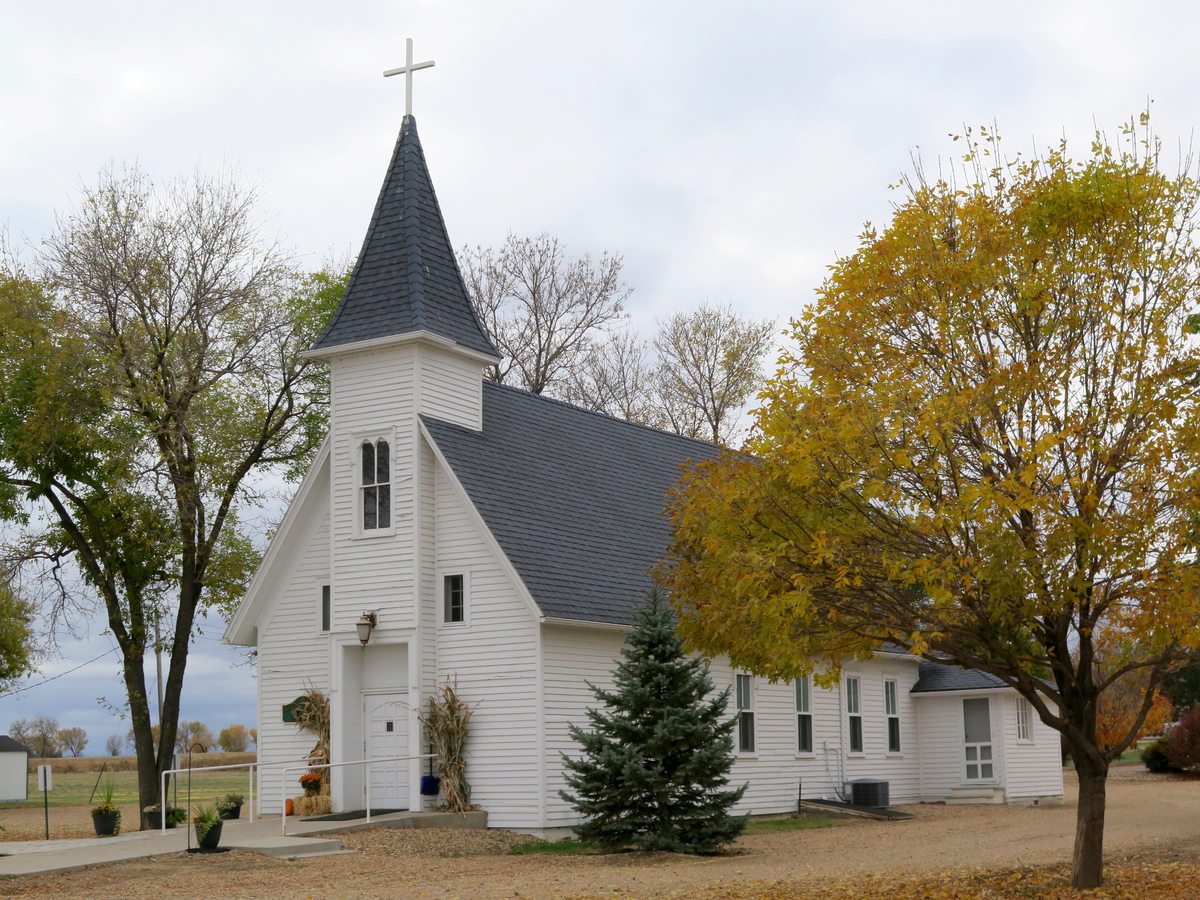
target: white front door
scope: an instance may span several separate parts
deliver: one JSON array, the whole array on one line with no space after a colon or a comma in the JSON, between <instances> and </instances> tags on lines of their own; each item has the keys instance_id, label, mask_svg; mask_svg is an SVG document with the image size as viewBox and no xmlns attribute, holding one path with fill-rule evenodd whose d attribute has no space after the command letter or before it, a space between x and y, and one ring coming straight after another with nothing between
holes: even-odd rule
<instances>
[{"instance_id":1,"label":"white front door","mask_svg":"<svg viewBox=\"0 0 1200 900\"><path fill-rule=\"evenodd\" d=\"M384 759L409 755L408 730L409 713L406 692L364 694L365 759ZM371 766L368 787L370 791L370 804L373 809L408 809L408 782L409 762L379 762Z\"/></svg>"},{"instance_id":2,"label":"white front door","mask_svg":"<svg viewBox=\"0 0 1200 900\"><path fill-rule=\"evenodd\" d=\"M987 697L975 699L963 699L965 764L966 781L990 781L995 779L989 701Z\"/></svg>"}]
</instances>

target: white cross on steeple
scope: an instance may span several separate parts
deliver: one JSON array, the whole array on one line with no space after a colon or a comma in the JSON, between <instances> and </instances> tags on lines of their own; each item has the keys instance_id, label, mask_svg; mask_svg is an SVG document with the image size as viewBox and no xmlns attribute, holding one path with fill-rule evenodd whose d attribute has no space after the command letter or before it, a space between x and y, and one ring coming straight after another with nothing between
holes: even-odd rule
<instances>
[{"instance_id":1,"label":"white cross on steeple","mask_svg":"<svg viewBox=\"0 0 1200 900\"><path fill-rule=\"evenodd\" d=\"M405 115L410 117L412 113L412 73L417 70L432 67L436 64L432 60L413 64L413 41L409 37L406 41L406 64L401 67L383 71L385 77L401 74L406 75L406 89L405 96L406 100Z\"/></svg>"}]
</instances>

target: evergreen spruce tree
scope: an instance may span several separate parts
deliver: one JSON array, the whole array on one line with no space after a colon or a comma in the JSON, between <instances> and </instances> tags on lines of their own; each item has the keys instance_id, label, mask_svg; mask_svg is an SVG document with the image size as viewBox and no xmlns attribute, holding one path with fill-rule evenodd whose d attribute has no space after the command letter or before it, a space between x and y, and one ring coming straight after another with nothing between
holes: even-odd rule
<instances>
[{"instance_id":1,"label":"evergreen spruce tree","mask_svg":"<svg viewBox=\"0 0 1200 900\"><path fill-rule=\"evenodd\" d=\"M728 811L742 796L746 787L724 791L733 762L733 718L726 718L729 690L706 700L714 687L702 660L685 657L670 604L656 589L634 610L635 628L628 636L615 675L616 690L610 692L588 685L605 709L589 709L590 731L571 725L571 736L583 746L584 757L575 761L563 755L570 792L559 792L585 819L577 831L580 839L597 841L609 848L632 846L644 850L707 853L737 838L745 826L745 817L732 817Z\"/></svg>"}]
</instances>

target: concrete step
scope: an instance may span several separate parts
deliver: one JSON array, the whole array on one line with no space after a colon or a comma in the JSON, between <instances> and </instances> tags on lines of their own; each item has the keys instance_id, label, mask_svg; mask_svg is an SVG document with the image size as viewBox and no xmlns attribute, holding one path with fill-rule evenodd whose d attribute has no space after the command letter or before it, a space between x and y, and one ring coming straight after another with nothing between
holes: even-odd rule
<instances>
[{"instance_id":1,"label":"concrete step","mask_svg":"<svg viewBox=\"0 0 1200 900\"><path fill-rule=\"evenodd\" d=\"M984 805L1003 804L1005 800L1004 788L976 786L967 787L953 788L951 797L946 801L946 805Z\"/></svg>"},{"instance_id":2,"label":"concrete step","mask_svg":"<svg viewBox=\"0 0 1200 900\"><path fill-rule=\"evenodd\" d=\"M276 835L251 837L241 839L223 840L221 846L246 851L259 853L265 856L290 858L324 856L352 852L343 850L343 842L339 839L315 838Z\"/></svg>"}]
</instances>

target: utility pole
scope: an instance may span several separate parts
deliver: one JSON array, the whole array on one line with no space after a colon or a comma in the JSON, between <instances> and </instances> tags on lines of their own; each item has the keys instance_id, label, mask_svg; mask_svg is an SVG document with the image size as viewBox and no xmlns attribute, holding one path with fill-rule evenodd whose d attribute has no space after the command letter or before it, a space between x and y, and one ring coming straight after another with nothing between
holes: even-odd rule
<instances>
[{"instance_id":1,"label":"utility pole","mask_svg":"<svg viewBox=\"0 0 1200 900\"><path fill-rule=\"evenodd\" d=\"M157 671L158 722L161 733L163 708L163 681L161 650L161 641L159 627L160 617L160 613L156 611L154 627L155 629L155 651Z\"/></svg>"}]
</instances>

